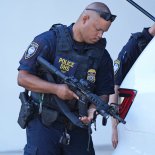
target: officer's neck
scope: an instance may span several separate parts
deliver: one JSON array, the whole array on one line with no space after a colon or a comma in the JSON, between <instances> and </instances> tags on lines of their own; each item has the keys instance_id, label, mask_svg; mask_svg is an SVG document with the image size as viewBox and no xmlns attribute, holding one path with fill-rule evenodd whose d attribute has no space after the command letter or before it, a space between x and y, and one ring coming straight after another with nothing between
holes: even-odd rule
<instances>
[{"instance_id":1,"label":"officer's neck","mask_svg":"<svg viewBox=\"0 0 155 155\"><path fill-rule=\"evenodd\" d=\"M73 34L73 39L77 42L82 42L80 43L84 42L84 39L83 39L78 27L79 27L77 23L76 22L73 26L73 30L72 28Z\"/></svg>"}]
</instances>

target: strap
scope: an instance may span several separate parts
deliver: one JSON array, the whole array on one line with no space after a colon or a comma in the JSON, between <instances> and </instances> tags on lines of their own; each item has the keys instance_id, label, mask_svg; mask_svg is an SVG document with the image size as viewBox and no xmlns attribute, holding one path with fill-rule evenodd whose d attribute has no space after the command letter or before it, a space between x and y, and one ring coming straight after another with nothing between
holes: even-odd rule
<instances>
[{"instance_id":1,"label":"strap","mask_svg":"<svg viewBox=\"0 0 155 155\"><path fill-rule=\"evenodd\" d=\"M39 102L39 114L43 113L42 112L42 108L43 104L44 94L42 92Z\"/></svg>"},{"instance_id":2,"label":"strap","mask_svg":"<svg viewBox=\"0 0 155 155\"><path fill-rule=\"evenodd\" d=\"M75 125L81 128L86 128L86 127L79 119L74 113L70 111L70 110L64 101L60 99L56 96L55 95L53 96L58 106L65 116Z\"/></svg>"},{"instance_id":3,"label":"strap","mask_svg":"<svg viewBox=\"0 0 155 155\"><path fill-rule=\"evenodd\" d=\"M66 25L58 24L54 24L50 30L54 30L56 32L57 40L57 51L71 51L72 49L72 39L69 31Z\"/></svg>"}]
</instances>

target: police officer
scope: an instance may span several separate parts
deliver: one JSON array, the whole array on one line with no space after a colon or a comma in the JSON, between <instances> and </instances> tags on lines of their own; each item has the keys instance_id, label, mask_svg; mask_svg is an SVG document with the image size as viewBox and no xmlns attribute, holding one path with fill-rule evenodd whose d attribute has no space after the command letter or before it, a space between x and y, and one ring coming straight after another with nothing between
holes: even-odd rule
<instances>
[{"instance_id":1,"label":"police officer","mask_svg":"<svg viewBox=\"0 0 155 155\"><path fill-rule=\"evenodd\" d=\"M132 34L126 45L123 48L119 54L117 59L114 62L115 81L115 94L110 96L110 99L111 103L117 103L118 101L118 91L117 91L123 80L130 69L139 56L150 41L152 40L153 36L155 36L155 24L151 26L153 27L148 28L144 28L142 32L139 32ZM117 124L118 124L117 120L112 119L112 144L115 149L118 143L118 139Z\"/></svg>"},{"instance_id":2,"label":"police officer","mask_svg":"<svg viewBox=\"0 0 155 155\"><path fill-rule=\"evenodd\" d=\"M60 24L52 26L50 30L35 37L24 54L20 62L18 78L18 84L31 92L31 100L34 105L36 113L32 119L28 123L26 128L27 138L27 143L24 149L24 155L36 154L37 155L93 155L95 154L91 137L89 133L87 124L91 122L96 107L92 104L87 107L88 112L86 116L79 116L78 113L77 103L79 98L67 85L63 84L59 78L52 76L42 67L38 64L37 60L38 56L41 56L56 67L63 73L68 76L74 76L78 79L87 79L92 86L91 90L98 95L108 104L109 94L114 93L114 78L112 60L109 54L105 48L106 44L105 38L102 38L103 33L107 31L114 20L116 16L111 14L110 10L104 3L98 2L94 2L86 7L76 22L68 27ZM75 125L62 113L54 99L53 95L62 100L75 114L86 127L82 128ZM54 83L52 78L56 81ZM40 114L37 113L39 109Z\"/></svg>"}]
</instances>

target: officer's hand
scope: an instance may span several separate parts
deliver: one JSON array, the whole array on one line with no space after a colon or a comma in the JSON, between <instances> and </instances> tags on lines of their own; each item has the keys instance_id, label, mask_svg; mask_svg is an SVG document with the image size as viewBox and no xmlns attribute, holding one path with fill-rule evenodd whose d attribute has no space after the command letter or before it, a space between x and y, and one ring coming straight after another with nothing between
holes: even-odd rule
<instances>
[{"instance_id":1,"label":"officer's hand","mask_svg":"<svg viewBox=\"0 0 155 155\"><path fill-rule=\"evenodd\" d=\"M68 86L65 84L58 84L57 87L56 95L60 98L64 100L70 100L75 99L73 98L79 99L79 98L74 92L70 90Z\"/></svg>"},{"instance_id":2,"label":"officer's hand","mask_svg":"<svg viewBox=\"0 0 155 155\"><path fill-rule=\"evenodd\" d=\"M94 114L95 112L96 114L96 109L94 108L90 108L88 111L88 116L89 117L85 116L79 118L83 123L87 125L88 124L93 120Z\"/></svg>"},{"instance_id":3,"label":"officer's hand","mask_svg":"<svg viewBox=\"0 0 155 155\"><path fill-rule=\"evenodd\" d=\"M119 122L117 122L119 121L113 118L112 119L112 144L113 148L116 148L118 143L118 133L117 126Z\"/></svg>"},{"instance_id":4,"label":"officer's hand","mask_svg":"<svg viewBox=\"0 0 155 155\"><path fill-rule=\"evenodd\" d=\"M85 125L87 125L91 122L93 118L91 117L84 116L79 118Z\"/></svg>"},{"instance_id":5,"label":"officer's hand","mask_svg":"<svg viewBox=\"0 0 155 155\"><path fill-rule=\"evenodd\" d=\"M117 127L113 127L112 130L112 144L113 148L116 148L118 143L118 134Z\"/></svg>"}]
</instances>

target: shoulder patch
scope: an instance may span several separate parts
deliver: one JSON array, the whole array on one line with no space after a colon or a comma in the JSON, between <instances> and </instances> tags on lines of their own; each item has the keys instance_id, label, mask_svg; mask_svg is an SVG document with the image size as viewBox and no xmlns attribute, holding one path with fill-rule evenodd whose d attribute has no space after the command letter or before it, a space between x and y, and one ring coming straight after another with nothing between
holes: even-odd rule
<instances>
[{"instance_id":1,"label":"shoulder patch","mask_svg":"<svg viewBox=\"0 0 155 155\"><path fill-rule=\"evenodd\" d=\"M119 60L115 60L114 63L114 74L116 74L120 67L120 61Z\"/></svg>"},{"instance_id":2,"label":"shoulder patch","mask_svg":"<svg viewBox=\"0 0 155 155\"><path fill-rule=\"evenodd\" d=\"M25 59L28 59L32 57L36 52L39 46L37 43L33 42L29 45L29 46L25 52Z\"/></svg>"}]
</instances>

